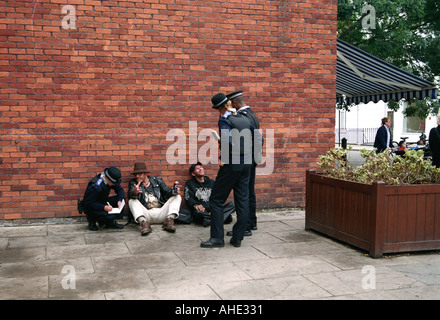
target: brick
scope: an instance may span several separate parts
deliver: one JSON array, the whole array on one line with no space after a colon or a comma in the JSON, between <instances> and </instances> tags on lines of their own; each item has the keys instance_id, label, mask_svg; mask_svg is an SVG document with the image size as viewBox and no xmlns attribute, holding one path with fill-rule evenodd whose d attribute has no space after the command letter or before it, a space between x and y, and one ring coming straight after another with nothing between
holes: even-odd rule
<instances>
[{"instance_id":1,"label":"brick","mask_svg":"<svg viewBox=\"0 0 440 320\"><path fill-rule=\"evenodd\" d=\"M213 94L241 89L245 91L247 103L259 113L262 128L275 130L275 171L270 175L257 177L258 207L304 206L304 169L316 166L316 157L330 146L334 128L334 97L336 78L336 41L337 1L263 2L255 0L198 2L196 7L187 1L121 1L71 0L77 12L76 30L64 30L61 25L63 0L50 0L31 8L12 1L6 1L0 21L0 76L4 81L0 88L0 132L2 136L0 143L1 219L8 219L76 216L76 197L82 195L89 179L108 165L118 165L124 173L123 182L127 184L134 161L144 161L170 184L176 179L183 182L187 179L187 165L170 165L166 159L166 151L173 141L166 141L167 131L180 129L187 135L189 121L197 121L200 130L208 128L217 129L217 113L210 108L210 99ZM206 171L213 178L217 172L217 165L206 164ZM36 204L41 209L37 212L32 211ZM204 141L197 141L198 149Z\"/></svg>"}]
</instances>

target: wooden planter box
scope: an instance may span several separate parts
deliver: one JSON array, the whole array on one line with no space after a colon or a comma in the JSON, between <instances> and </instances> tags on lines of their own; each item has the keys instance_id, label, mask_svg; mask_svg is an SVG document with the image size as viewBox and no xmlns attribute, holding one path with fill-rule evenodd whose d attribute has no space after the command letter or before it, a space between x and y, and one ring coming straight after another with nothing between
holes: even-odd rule
<instances>
[{"instance_id":1,"label":"wooden planter box","mask_svg":"<svg viewBox=\"0 0 440 320\"><path fill-rule=\"evenodd\" d=\"M427 185L391 186L386 185L382 182L376 182L370 185L326 177L309 169L306 173L306 219L305 226L306 230L312 229L367 251L371 257L378 258L387 253L430 250L440 249L440 185L435 184Z\"/></svg>"}]
</instances>

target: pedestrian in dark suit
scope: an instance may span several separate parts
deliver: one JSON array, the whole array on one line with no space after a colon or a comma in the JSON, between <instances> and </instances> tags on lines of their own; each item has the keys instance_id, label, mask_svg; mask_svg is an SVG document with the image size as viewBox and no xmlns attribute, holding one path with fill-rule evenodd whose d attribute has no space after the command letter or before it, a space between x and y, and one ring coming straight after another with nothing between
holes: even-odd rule
<instances>
[{"instance_id":1,"label":"pedestrian in dark suit","mask_svg":"<svg viewBox=\"0 0 440 320\"><path fill-rule=\"evenodd\" d=\"M261 162L262 145L262 141L261 136L259 132L254 132L253 139L254 145L253 154L253 161L251 171L249 187L249 217L248 222L246 228L245 235L248 236L252 235L252 230L257 230L256 201L255 183L256 173L256 168L257 164ZM241 90L226 95L231 101L232 107L236 109L238 113L245 115L251 122L258 131L260 127L259 121L256 115L253 111L245 102L243 96L243 91ZM231 231L227 232L227 236L232 236L232 232Z\"/></svg>"},{"instance_id":2,"label":"pedestrian in dark suit","mask_svg":"<svg viewBox=\"0 0 440 320\"><path fill-rule=\"evenodd\" d=\"M382 152L388 149L394 150L392 143L392 137L390 129L391 124L391 120L387 117L386 117L381 120L382 121L382 125L377 131L375 139L374 146L376 148L376 152L377 154Z\"/></svg>"},{"instance_id":3,"label":"pedestrian in dark suit","mask_svg":"<svg viewBox=\"0 0 440 320\"><path fill-rule=\"evenodd\" d=\"M430 131L429 136L429 147L431 152L432 158L432 164L438 168L440 168L440 113L438 116L438 122L437 120L438 125L436 128L432 128Z\"/></svg>"},{"instance_id":4,"label":"pedestrian in dark suit","mask_svg":"<svg viewBox=\"0 0 440 320\"><path fill-rule=\"evenodd\" d=\"M220 144L221 151L220 166L217 177L214 184L209 202L211 209L211 219L210 240L201 243L202 248L224 247L223 203L227 200L231 190L234 190L234 201L236 209L237 220L233 227L233 236L230 241L233 246L239 247L242 241L248 219L249 209L249 185L250 173L252 165L252 146L251 137L254 127L246 117L237 113L231 106L231 102L222 92L212 97L211 101L214 109L217 109L221 115L218 123L221 137Z\"/></svg>"}]
</instances>

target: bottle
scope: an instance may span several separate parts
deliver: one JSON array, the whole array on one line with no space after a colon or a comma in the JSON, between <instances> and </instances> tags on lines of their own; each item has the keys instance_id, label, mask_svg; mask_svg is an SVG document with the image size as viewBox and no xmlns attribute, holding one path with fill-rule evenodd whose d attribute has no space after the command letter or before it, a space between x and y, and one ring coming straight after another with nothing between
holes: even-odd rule
<instances>
[{"instance_id":1,"label":"bottle","mask_svg":"<svg viewBox=\"0 0 440 320\"><path fill-rule=\"evenodd\" d=\"M177 190L179 186L179 182L177 181L175 181L174 184L173 189L175 193L179 192Z\"/></svg>"}]
</instances>

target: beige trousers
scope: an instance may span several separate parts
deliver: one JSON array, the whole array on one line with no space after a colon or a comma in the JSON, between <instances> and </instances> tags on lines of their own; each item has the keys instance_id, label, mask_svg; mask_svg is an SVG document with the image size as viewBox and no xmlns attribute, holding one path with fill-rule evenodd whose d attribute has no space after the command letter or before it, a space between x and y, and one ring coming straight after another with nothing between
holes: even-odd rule
<instances>
[{"instance_id":1,"label":"beige trousers","mask_svg":"<svg viewBox=\"0 0 440 320\"><path fill-rule=\"evenodd\" d=\"M181 201L182 200L180 194L172 197L160 208L155 208L149 209L145 208L139 200L135 199L129 199L129 207L135 221L138 222L138 218L142 216L151 224L158 223L163 223L169 216L174 215L172 218L176 218L179 216L179 212Z\"/></svg>"}]
</instances>

